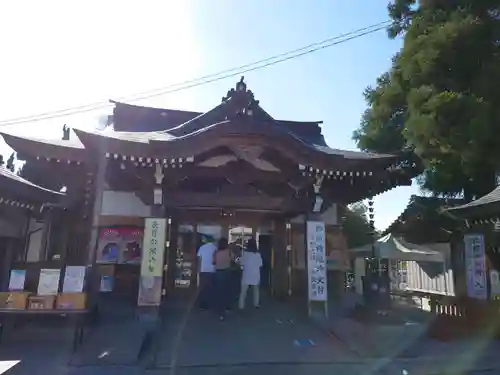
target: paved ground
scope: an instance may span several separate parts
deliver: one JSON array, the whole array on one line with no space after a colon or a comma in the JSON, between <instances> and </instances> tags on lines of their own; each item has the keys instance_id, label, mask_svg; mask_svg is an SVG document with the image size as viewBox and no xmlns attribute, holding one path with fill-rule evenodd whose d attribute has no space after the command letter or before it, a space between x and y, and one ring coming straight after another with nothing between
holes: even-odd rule
<instances>
[{"instance_id":1,"label":"paved ground","mask_svg":"<svg viewBox=\"0 0 500 375\"><path fill-rule=\"evenodd\" d=\"M171 374L202 375L219 374L244 375L258 372L289 375L304 374L399 374L437 375L498 373L500 366L499 346L486 338L445 344L430 340L416 339L403 335L417 328L404 326L381 327L356 325L332 307L331 316L336 318L337 332L331 335L322 327L306 319L290 306L266 299L261 310L249 309L245 315L234 313L221 323L213 313L193 310L185 303L171 303L165 312L164 324L155 330L157 340L150 345L141 360L137 361L143 331L139 321L124 313L103 321L99 329L87 336L85 344L76 354L71 354L72 330L64 327L19 330L5 336L4 345L0 346L0 360L21 360L7 373L17 375L55 374L68 375L101 375ZM398 340L412 343L403 355L389 346ZM363 340L366 348L376 346L380 355L367 355L360 350ZM350 343L340 333L340 326L351 339ZM419 320L418 325L426 323Z\"/></svg>"},{"instance_id":2,"label":"paved ground","mask_svg":"<svg viewBox=\"0 0 500 375\"><path fill-rule=\"evenodd\" d=\"M71 354L72 348L73 331L69 328L61 327L42 328L28 327L15 329L15 331L5 332L0 349L0 368L7 361L19 361L7 374L38 374L43 369L45 373L58 374L60 369L65 367Z\"/></svg>"},{"instance_id":3,"label":"paved ground","mask_svg":"<svg viewBox=\"0 0 500 375\"><path fill-rule=\"evenodd\" d=\"M404 374L413 375L493 375L498 373L498 369L479 368L474 370L450 369L448 365L442 365L430 362L417 365L410 363L393 362L389 365L381 367L371 363L340 363L317 364L313 363L279 364L257 364L183 367L172 369L159 368L155 369L147 369L137 366L97 366L75 367L63 367L54 370L41 367L32 370L29 374L82 375L157 375L161 374L174 375L253 375L257 373L279 375L330 375L334 374L359 375L400 375ZM28 372L18 372L15 367L7 374L28 374Z\"/></svg>"},{"instance_id":4,"label":"paved ground","mask_svg":"<svg viewBox=\"0 0 500 375\"><path fill-rule=\"evenodd\" d=\"M161 338L150 363L156 367L210 366L269 363L293 364L321 362L350 361L358 360L358 356L352 352L341 342L301 317L287 306L269 299L265 301L259 310L249 309L243 314L239 312L230 313L227 319L222 322L218 320L216 315L209 311L203 312L193 309L178 307L167 312L168 318L160 334Z\"/></svg>"}]
</instances>

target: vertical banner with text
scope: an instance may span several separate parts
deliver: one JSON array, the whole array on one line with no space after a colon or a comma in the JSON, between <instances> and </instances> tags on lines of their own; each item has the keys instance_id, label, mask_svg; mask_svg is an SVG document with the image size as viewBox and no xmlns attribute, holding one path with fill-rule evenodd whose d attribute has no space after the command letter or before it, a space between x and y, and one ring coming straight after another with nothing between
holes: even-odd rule
<instances>
[{"instance_id":1,"label":"vertical banner with text","mask_svg":"<svg viewBox=\"0 0 500 375\"><path fill-rule=\"evenodd\" d=\"M158 306L161 301L162 285L163 267L165 248L167 219L163 218L146 218L145 222L143 242L143 249L141 263L140 281L138 297L138 306Z\"/></svg>"},{"instance_id":2,"label":"vertical banner with text","mask_svg":"<svg viewBox=\"0 0 500 375\"><path fill-rule=\"evenodd\" d=\"M307 246L307 258L308 280L308 291L309 301L316 301L327 302L327 260L325 246L326 242L325 237L325 223L317 221L308 221L306 230Z\"/></svg>"},{"instance_id":3,"label":"vertical banner with text","mask_svg":"<svg viewBox=\"0 0 500 375\"><path fill-rule=\"evenodd\" d=\"M487 287L486 264L486 260L484 242L484 236L480 234L469 234L464 236L465 254L465 261L467 280L467 293L469 297L483 300L487 299Z\"/></svg>"}]
</instances>

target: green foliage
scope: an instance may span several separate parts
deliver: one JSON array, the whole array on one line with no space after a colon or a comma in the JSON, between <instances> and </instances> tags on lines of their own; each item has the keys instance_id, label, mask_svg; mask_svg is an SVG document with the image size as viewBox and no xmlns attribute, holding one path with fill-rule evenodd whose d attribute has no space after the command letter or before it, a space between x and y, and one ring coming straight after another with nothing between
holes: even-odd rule
<instances>
[{"instance_id":1,"label":"green foliage","mask_svg":"<svg viewBox=\"0 0 500 375\"><path fill-rule=\"evenodd\" d=\"M465 202L460 199L450 199L416 196L411 197L408 205L401 215L384 231L383 235L391 233L397 236L403 237L406 241L417 244L446 242L450 242L452 233L462 226L462 221L456 219L444 210L448 207L461 205Z\"/></svg>"},{"instance_id":2,"label":"green foliage","mask_svg":"<svg viewBox=\"0 0 500 375\"><path fill-rule=\"evenodd\" d=\"M355 132L353 137L361 149L377 152L394 152L410 147L423 159L426 169L419 181L423 189L438 195L453 196L463 193L466 199L485 194L494 188L500 161L500 138L495 135L500 126L500 42L500 0L420 0L397 0L388 6L393 23L388 32L391 37L404 36L404 44L399 54L394 57L391 69L378 78L375 87L368 88L365 93L368 108L362 117L360 128Z\"/></svg>"},{"instance_id":3,"label":"green foliage","mask_svg":"<svg viewBox=\"0 0 500 375\"><path fill-rule=\"evenodd\" d=\"M348 207L343 208L341 214L344 220L343 227L343 232L346 238L348 248L355 248L372 242L372 238L371 229L366 216L367 208L363 203L359 202L351 205Z\"/></svg>"}]
</instances>

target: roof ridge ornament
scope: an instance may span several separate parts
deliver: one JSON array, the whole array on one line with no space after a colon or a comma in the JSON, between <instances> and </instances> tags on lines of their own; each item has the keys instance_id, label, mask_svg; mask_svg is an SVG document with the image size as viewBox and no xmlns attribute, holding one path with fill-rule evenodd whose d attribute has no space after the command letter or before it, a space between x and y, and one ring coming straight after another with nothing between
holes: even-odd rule
<instances>
[{"instance_id":1,"label":"roof ridge ornament","mask_svg":"<svg viewBox=\"0 0 500 375\"><path fill-rule=\"evenodd\" d=\"M14 161L15 157L15 153L12 153L8 159L5 167L9 170L14 173L15 169Z\"/></svg>"},{"instance_id":2,"label":"roof ridge ornament","mask_svg":"<svg viewBox=\"0 0 500 375\"><path fill-rule=\"evenodd\" d=\"M244 116L248 116L250 117L254 115L254 110L258 105L260 101L256 100L252 91L247 89L247 85L244 81L244 77L243 75L238 83L237 81L236 87L229 89L225 97L222 98L222 102L229 104L230 111L230 115L226 116L226 119L228 119L232 116L236 116L240 117Z\"/></svg>"},{"instance_id":3,"label":"roof ridge ornament","mask_svg":"<svg viewBox=\"0 0 500 375\"><path fill-rule=\"evenodd\" d=\"M70 139L70 128L66 126L66 124L65 123L62 129L63 133L62 140L65 141L69 141Z\"/></svg>"}]
</instances>

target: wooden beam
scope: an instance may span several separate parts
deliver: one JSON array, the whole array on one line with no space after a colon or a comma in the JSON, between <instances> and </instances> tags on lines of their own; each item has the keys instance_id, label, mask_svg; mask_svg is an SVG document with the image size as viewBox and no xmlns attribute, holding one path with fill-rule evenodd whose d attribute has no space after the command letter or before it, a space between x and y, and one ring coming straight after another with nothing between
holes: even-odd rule
<instances>
[{"instance_id":1,"label":"wooden beam","mask_svg":"<svg viewBox=\"0 0 500 375\"><path fill-rule=\"evenodd\" d=\"M194 207L203 208L226 209L242 209L259 210L279 212L283 198L275 198L262 195L239 195L219 194L203 193L181 192L167 192L164 197L165 207L186 208Z\"/></svg>"},{"instance_id":2,"label":"wooden beam","mask_svg":"<svg viewBox=\"0 0 500 375\"><path fill-rule=\"evenodd\" d=\"M198 167L194 165L186 165L182 168L165 168L164 186L167 188L173 188L178 185L180 181L190 179L198 182L207 179L226 179L238 184L249 184L253 182L272 182L277 183L290 181L297 184L301 181L306 181L305 177L301 176L298 170L286 175L279 172L270 172L257 169L249 163L242 161L233 162L221 167ZM154 168L144 167L136 167L129 164L122 169L119 162L114 162L108 173L116 182L121 181L123 185L130 184L129 189L136 190L141 183L146 186L153 182L153 178Z\"/></svg>"}]
</instances>

